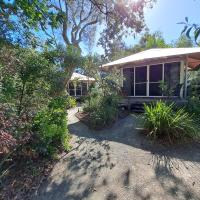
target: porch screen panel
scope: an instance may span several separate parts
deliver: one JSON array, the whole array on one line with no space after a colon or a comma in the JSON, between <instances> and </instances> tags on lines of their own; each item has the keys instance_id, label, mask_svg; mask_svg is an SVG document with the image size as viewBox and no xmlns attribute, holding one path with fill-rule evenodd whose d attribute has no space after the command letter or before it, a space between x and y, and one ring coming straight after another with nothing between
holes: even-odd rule
<instances>
[{"instance_id":1,"label":"porch screen panel","mask_svg":"<svg viewBox=\"0 0 200 200\"><path fill-rule=\"evenodd\" d=\"M146 96L147 94L147 66L143 66L141 67L136 67L135 70L135 96Z\"/></svg>"},{"instance_id":2,"label":"porch screen panel","mask_svg":"<svg viewBox=\"0 0 200 200\"><path fill-rule=\"evenodd\" d=\"M126 96L134 96L134 68L126 68L124 69L123 70L123 74L124 78L123 85L123 94Z\"/></svg>"},{"instance_id":3,"label":"porch screen panel","mask_svg":"<svg viewBox=\"0 0 200 200\"><path fill-rule=\"evenodd\" d=\"M76 94L77 96L81 96L82 94L81 89L82 91L82 87L81 83L77 83L76 90Z\"/></svg>"},{"instance_id":4,"label":"porch screen panel","mask_svg":"<svg viewBox=\"0 0 200 200\"><path fill-rule=\"evenodd\" d=\"M149 68L149 96L162 96L162 91L160 85L160 84L162 80L163 68L162 64L158 64L160 65L151 65Z\"/></svg>"},{"instance_id":5,"label":"porch screen panel","mask_svg":"<svg viewBox=\"0 0 200 200\"><path fill-rule=\"evenodd\" d=\"M83 82L82 85L82 95L86 95L87 93L87 83Z\"/></svg>"},{"instance_id":6,"label":"porch screen panel","mask_svg":"<svg viewBox=\"0 0 200 200\"><path fill-rule=\"evenodd\" d=\"M166 63L164 66L164 78L165 84L166 84L168 88L168 92L170 91L172 92L170 92L172 96L179 96L180 94L181 85L180 84L180 62L175 62L173 63ZM164 95L166 95L165 93ZM167 95L169 95L168 93Z\"/></svg>"},{"instance_id":7,"label":"porch screen panel","mask_svg":"<svg viewBox=\"0 0 200 200\"><path fill-rule=\"evenodd\" d=\"M73 82L71 82L70 81L69 86L68 92L70 96L74 96L75 95L75 91L73 90L75 90Z\"/></svg>"}]
</instances>

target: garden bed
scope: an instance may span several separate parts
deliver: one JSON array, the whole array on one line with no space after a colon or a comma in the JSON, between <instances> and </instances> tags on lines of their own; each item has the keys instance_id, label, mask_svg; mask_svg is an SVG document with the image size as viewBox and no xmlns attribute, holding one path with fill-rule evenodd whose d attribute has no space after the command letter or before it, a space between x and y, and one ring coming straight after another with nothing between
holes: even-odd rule
<instances>
[{"instance_id":1,"label":"garden bed","mask_svg":"<svg viewBox=\"0 0 200 200\"><path fill-rule=\"evenodd\" d=\"M90 117L89 113L85 112L77 112L75 115L78 119L90 128L93 129L98 130L102 130L102 129L111 127L118 119L122 119L128 116L129 114L130 113L126 110L119 110L118 117L117 115L116 119L111 122L110 123L103 126L102 125L94 128L91 124L90 121Z\"/></svg>"},{"instance_id":2,"label":"garden bed","mask_svg":"<svg viewBox=\"0 0 200 200\"><path fill-rule=\"evenodd\" d=\"M31 199L32 196L36 193L40 186L43 181L47 178L51 171L54 165L55 161L54 159L49 160L44 158L39 157L41 158L33 159L23 159L17 160L11 164L11 166L7 172L2 178L1 176L0 189L0 199L8 200L12 199L19 200L27 199L25 200Z\"/></svg>"},{"instance_id":3,"label":"garden bed","mask_svg":"<svg viewBox=\"0 0 200 200\"><path fill-rule=\"evenodd\" d=\"M55 161L56 160L50 160L43 158L38 158L36 159L21 159L14 162L9 166L12 166L2 178L1 176L0 189L0 199L11 200L11 199L20 200L26 199L31 199L31 196L35 194L39 188L42 182L47 178L51 171L54 165Z\"/></svg>"}]
</instances>

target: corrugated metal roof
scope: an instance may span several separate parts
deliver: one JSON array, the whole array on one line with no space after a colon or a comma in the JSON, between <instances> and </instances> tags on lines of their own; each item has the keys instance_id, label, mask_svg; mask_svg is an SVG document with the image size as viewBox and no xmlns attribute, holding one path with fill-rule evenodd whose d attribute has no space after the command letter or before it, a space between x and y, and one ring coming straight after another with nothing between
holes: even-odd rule
<instances>
[{"instance_id":1,"label":"corrugated metal roof","mask_svg":"<svg viewBox=\"0 0 200 200\"><path fill-rule=\"evenodd\" d=\"M74 80L79 79L77 80L84 81L89 81L87 80L91 81L95 81L95 79L81 74L74 72L71 77L70 79L71 81Z\"/></svg>"},{"instance_id":2,"label":"corrugated metal roof","mask_svg":"<svg viewBox=\"0 0 200 200\"><path fill-rule=\"evenodd\" d=\"M176 56L187 55L191 54L200 53L200 48L198 47L194 47L196 48L159 48L146 50L129 56L123 58L109 63L103 65L103 67L107 67L120 65L128 63L143 61L151 59L162 58L164 58Z\"/></svg>"}]
</instances>

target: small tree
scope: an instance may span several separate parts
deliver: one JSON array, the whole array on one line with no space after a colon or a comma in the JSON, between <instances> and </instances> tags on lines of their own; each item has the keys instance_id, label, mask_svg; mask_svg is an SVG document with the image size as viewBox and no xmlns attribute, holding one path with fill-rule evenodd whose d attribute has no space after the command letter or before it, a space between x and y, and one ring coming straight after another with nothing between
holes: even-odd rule
<instances>
[{"instance_id":1,"label":"small tree","mask_svg":"<svg viewBox=\"0 0 200 200\"><path fill-rule=\"evenodd\" d=\"M53 65L51 65L49 61L41 54L43 53L38 53L32 50L25 49L19 48L10 48L6 46L1 49L0 57L2 69L1 68L2 77L1 81L2 89L2 93L5 102L12 102L16 105L18 116L23 112L29 111L27 109L32 107L32 109L38 107L46 101L44 99L48 97L48 93L50 88L50 84L47 80L48 75L53 69Z\"/></svg>"}]
</instances>

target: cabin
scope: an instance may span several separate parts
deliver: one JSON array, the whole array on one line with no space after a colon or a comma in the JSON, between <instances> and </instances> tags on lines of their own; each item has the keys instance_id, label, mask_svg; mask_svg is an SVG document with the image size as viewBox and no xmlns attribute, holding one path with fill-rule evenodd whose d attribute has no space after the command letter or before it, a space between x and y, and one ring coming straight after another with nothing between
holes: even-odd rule
<instances>
[{"instance_id":1,"label":"cabin","mask_svg":"<svg viewBox=\"0 0 200 200\"><path fill-rule=\"evenodd\" d=\"M158 48L156 49L151 49L137 53L115 61L106 64L102 66L103 70L108 72L114 69L120 70L123 78L122 83L122 93L123 99L122 103L130 105L140 103L146 103L161 99L169 101L174 101L181 104L187 102L187 94L188 80L190 71L194 69L200 65L200 48Z\"/></svg>"},{"instance_id":2,"label":"cabin","mask_svg":"<svg viewBox=\"0 0 200 200\"><path fill-rule=\"evenodd\" d=\"M90 86L95 83L95 79L81 74L80 73L76 73L74 72L71 77L69 83L67 85L67 91L69 95L74 97L76 98L80 98L82 96L88 95L87 94Z\"/></svg>"}]
</instances>

